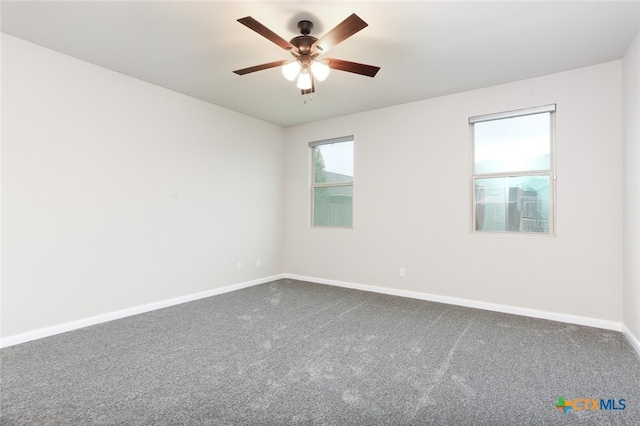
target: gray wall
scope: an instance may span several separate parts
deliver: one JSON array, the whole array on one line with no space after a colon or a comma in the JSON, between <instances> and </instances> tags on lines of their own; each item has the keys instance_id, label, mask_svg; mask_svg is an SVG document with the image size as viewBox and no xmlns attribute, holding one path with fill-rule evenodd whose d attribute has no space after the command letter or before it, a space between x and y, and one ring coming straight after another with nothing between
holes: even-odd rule
<instances>
[{"instance_id":1,"label":"gray wall","mask_svg":"<svg viewBox=\"0 0 640 426\"><path fill-rule=\"evenodd\" d=\"M2 333L4 337L281 273L283 268L282 239L282 194L283 132L281 128L142 82L2 34ZM241 272L236 270L237 260L245 263ZM254 267L259 257L262 267Z\"/></svg>"},{"instance_id":2,"label":"gray wall","mask_svg":"<svg viewBox=\"0 0 640 426\"><path fill-rule=\"evenodd\" d=\"M567 72L323 121L287 129L285 250L286 272L295 275L462 299L599 320L610 325L622 322L622 113L621 60ZM471 230L470 131L467 118L471 116L548 104L557 103L557 237L472 234ZM313 229L309 227L309 141L354 134L355 139L354 196L353 230ZM406 278L399 277L399 267L406 268Z\"/></svg>"},{"instance_id":3,"label":"gray wall","mask_svg":"<svg viewBox=\"0 0 640 426\"><path fill-rule=\"evenodd\" d=\"M624 116L624 154L625 186L624 199L625 205L624 214L624 322L626 326L636 338L637 349L640 353L640 33L635 39L623 60L623 68Z\"/></svg>"}]
</instances>

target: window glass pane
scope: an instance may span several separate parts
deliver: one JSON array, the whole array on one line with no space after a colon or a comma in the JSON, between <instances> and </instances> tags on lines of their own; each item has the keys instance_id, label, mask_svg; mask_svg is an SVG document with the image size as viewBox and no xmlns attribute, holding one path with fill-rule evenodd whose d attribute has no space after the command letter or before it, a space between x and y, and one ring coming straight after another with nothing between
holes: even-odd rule
<instances>
[{"instance_id":1,"label":"window glass pane","mask_svg":"<svg viewBox=\"0 0 640 426\"><path fill-rule=\"evenodd\" d=\"M313 188L314 226L345 227L352 227L352 221L353 187L349 185L350 186L320 187Z\"/></svg>"},{"instance_id":2,"label":"window glass pane","mask_svg":"<svg viewBox=\"0 0 640 426\"><path fill-rule=\"evenodd\" d=\"M314 148L314 183L328 183L353 182L353 141L331 144L321 145Z\"/></svg>"},{"instance_id":3,"label":"window glass pane","mask_svg":"<svg viewBox=\"0 0 640 426\"><path fill-rule=\"evenodd\" d=\"M504 177L498 178L479 178L475 179L476 212L475 227L477 231L484 231L503 232L507 231L539 233L549 233L550 197L550 179L548 175L538 176Z\"/></svg>"},{"instance_id":4,"label":"window glass pane","mask_svg":"<svg viewBox=\"0 0 640 426\"><path fill-rule=\"evenodd\" d=\"M547 170L551 168L550 159L551 146L550 139L550 113L543 113L504 119L474 123L474 158L476 174L527 171Z\"/></svg>"}]
</instances>

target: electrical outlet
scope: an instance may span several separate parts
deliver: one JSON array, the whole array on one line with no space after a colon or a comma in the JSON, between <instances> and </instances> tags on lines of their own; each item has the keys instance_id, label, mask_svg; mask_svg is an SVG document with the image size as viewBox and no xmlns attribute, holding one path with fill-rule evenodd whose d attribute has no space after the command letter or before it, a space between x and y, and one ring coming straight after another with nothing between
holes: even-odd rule
<instances>
[{"instance_id":1,"label":"electrical outlet","mask_svg":"<svg viewBox=\"0 0 640 426\"><path fill-rule=\"evenodd\" d=\"M242 270L242 263L243 262L239 261L237 263L237 270Z\"/></svg>"},{"instance_id":2,"label":"electrical outlet","mask_svg":"<svg viewBox=\"0 0 640 426\"><path fill-rule=\"evenodd\" d=\"M256 262L256 266L257 268L261 267L261 259L257 259Z\"/></svg>"},{"instance_id":3,"label":"electrical outlet","mask_svg":"<svg viewBox=\"0 0 640 426\"><path fill-rule=\"evenodd\" d=\"M399 276L401 277L405 277L406 273L406 272L405 268L401 267L399 270Z\"/></svg>"}]
</instances>

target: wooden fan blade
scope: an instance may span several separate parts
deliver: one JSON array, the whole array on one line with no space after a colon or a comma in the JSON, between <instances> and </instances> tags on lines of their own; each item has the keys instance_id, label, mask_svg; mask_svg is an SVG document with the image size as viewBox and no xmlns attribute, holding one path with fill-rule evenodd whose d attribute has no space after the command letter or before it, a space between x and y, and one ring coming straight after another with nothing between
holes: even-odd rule
<instances>
[{"instance_id":1,"label":"wooden fan blade","mask_svg":"<svg viewBox=\"0 0 640 426\"><path fill-rule=\"evenodd\" d=\"M295 47L290 43L284 39L250 16L238 19L237 21L245 26L261 35L285 50L289 50Z\"/></svg>"},{"instance_id":2,"label":"wooden fan blade","mask_svg":"<svg viewBox=\"0 0 640 426\"><path fill-rule=\"evenodd\" d=\"M350 37L369 25L354 13L347 18L322 37L312 44L312 49L316 48L322 52L326 52L341 42Z\"/></svg>"},{"instance_id":3,"label":"wooden fan blade","mask_svg":"<svg viewBox=\"0 0 640 426\"><path fill-rule=\"evenodd\" d=\"M239 75L244 75L250 73L267 69L273 68L287 64L290 61L284 60L276 61L268 63L258 65L238 70L232 71Z\"/></svg>"},{"instance_id":4,"label":"wooden fan blade","mask_svg":"<svg viewBox=\"0 0 640 426\"><path fill-rule=\"evenodd\" d=\"M326 59L328 66L332 69L349 72L371 77L374 77L381 67L374 66L358 63L337 59L331 58Z\"/></svg>"}]
</instances>

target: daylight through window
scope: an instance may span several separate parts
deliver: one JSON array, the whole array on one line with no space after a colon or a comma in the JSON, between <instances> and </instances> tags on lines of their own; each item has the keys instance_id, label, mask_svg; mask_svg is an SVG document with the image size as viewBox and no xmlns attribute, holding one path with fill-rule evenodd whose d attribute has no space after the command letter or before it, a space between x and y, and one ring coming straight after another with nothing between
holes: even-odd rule
<instances>
[{"instance_id":1,"label":"daylight through window","mask_svg":"<svg viewBox=\"0 0 640 426\"><path fill-rule=\"evenodd\" d=\"M554 234L554 191L555 185L554 132L555 104L522 110L472 117L468 120L472 126L473 154L473 230L485 232L509 232L543 234Z\"/></svg>"},{"instance_id":2,"label":"daylight through window","mask_svg":"<svg viewBox=\"0 0 640 426\"><path fill-rule=\"evenodd\" d=\"M312 142L308 143L312 153L312 192L311 196L312 202L312 225L316 227L335 227L352 228L353 204L353 150L354 142L353 135L339 138Z\"/></svg>"}]
</instances>

